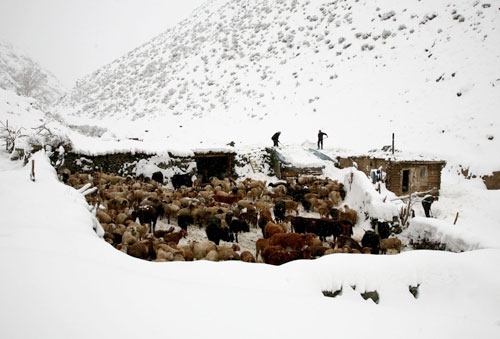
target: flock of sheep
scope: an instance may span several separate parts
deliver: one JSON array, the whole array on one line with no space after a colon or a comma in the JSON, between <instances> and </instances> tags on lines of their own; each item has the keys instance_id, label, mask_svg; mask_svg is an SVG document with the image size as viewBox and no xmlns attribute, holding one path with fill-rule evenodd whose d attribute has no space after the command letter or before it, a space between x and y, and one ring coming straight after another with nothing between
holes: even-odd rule
<instances>
[{"instance_id":1,"label":"flock of sheep","mask_svg":"<svg viewBox=\"0 0 500 339\"><path fill-rule=\"evenodd\" d=\"M97 188L94 193L85 195L89 204L98 206L96 216L105 231L104 239L119 250L137 258L155 261L188 261L205 259L213 261L240 260L247 262L261 262L278 265L297 259L309 259L335 253L373 253L400 252L403 246L398 238L389 238L392 226L387 222L372 220L373 230L366 231L360 243L352 238L352 228L358 221L358 213L342 203L346 193L342 184L333 180L310 177L299 177L294 183L282 182L272 184L247 178L237 183L228 177L222 180L213 177L209 184L197 180L193 182L181 176L171 178L174 188L166 188L162 172L155 173L152 178L141 178L123 177L97 172L93 175L74 173L65 170L62 174L63 181L77 189L90 184ZM238 236L250 231L256 232L258 226L263 236L255 241L255 251L242 250L238 242ZM204 231L207 239L187 241L188 227ZM304 212L308 215L319 214L319 219L298 215ZM160 221L168 227L158 227Z\"/></svg>"}]
</instances>

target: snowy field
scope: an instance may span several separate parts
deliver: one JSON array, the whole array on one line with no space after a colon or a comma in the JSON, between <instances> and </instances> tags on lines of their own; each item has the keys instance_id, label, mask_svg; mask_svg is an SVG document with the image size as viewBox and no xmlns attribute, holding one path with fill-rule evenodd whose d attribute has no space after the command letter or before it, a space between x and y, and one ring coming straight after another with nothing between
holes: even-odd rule
<instances>
[{"instance_id":1,"label":"snowy field","mask_svg":"<svg viewBox=\"0 0 500 339\"><path fill-rule=\"evenodd\" d=\"M432 205L433 219L425 217L420 203L414 205L416 216L398 237L405 243L423 236L446 247L447 251L412 250L408 245L400 255L333 254L314 260L297 260L281 266L235 262L149 262L126 255L102 240L94 230L95 220L82 193L60 182L44 151L34 154L36 181L30 181L30 166L10 159L0 142L0 338L298 338L500 338L500 190L487 190L481 178L465 179L460 170L466 168L479 177L500 170L500 118L499 1L391 0L366 1L280 0L265 1L209 0L187 20L83 79L53 107L15 94L12 86L0 88L0 123L26 136L17 138L16 147L47 143L51 133L71 141L74 150L86 156L121 152L190 155L197 149L228 149L239 154L254 154L271 145L271 135L281 129L281 151L298 165L324 165L323 175L341 182L354 175L345 203L355 209L389 220L402 203L383 187L378 194L366 176L352 168L339 170L331 162L311 155L318 129L328 132L323 153L331 157L364 153L390 144L392 132L396 134L396 149L419 158L446 160L447 164L442 172L440 198ZM0 83L11 81L7 70L20 70L25 62L13 56L2 59ZM260 229L241 236L241 247L255 253L254 242L260 235ZM271 181L278 180L245 167L237 169L239 176ZM138 165L138 174L150 175L159 167L146 162ZM358 241L369 224L364 220L353 230ZM190 226L190 240L204 238L204 231ZM380 301L365 300L361 294L377 291ZM15 51L1 44L0 55Z\"/></svg>"},{"instance_id":2,"label":"snowy field","mask_svg":"<svg viewBox=\"0 0 500 339\"><path fill-rule=\"evenodd\" d=\"M36 182L29 181L29 168L8 160L8 155L2 152L0 160L0 203L5 214L0 227L0 268L3 277L1 281L0 336L6 338L67 338L161 336L180 338L218 337L229 338L281 337L296 338L337 335L358 337L367 336L382 338L470 338L474 336L497 338L500 334L500 276L498 269L500 254L498 239L498 221L487 219L491 214L484 214L475 221L476 215L466 213L456 226L447 225L451 232L467 234L485 240L480 244L483 249L461 253L434 251L406 251L399 255L361 255L335 254L315 260L297 261L277 267L261 264L230 262L153 263L136 259L118 251L98 237L92 227L92 216L81 193L60 183L43 153L35 154ZM455 207L473 201L478 202L471 207L479 215L497 201L499 192L486 190L473 183L461 183L468 193L453 199L444 196L434 208L441 221L452 215ZM361 293L376 290L380 295L379 303L362 299ZM325 297L321 291L334 292L341 289L343 293L335 298ZM443 193L455 184L445 177ZM418 286L417 299L411 294L409 288Z\"/></svg>"}]
</instances>

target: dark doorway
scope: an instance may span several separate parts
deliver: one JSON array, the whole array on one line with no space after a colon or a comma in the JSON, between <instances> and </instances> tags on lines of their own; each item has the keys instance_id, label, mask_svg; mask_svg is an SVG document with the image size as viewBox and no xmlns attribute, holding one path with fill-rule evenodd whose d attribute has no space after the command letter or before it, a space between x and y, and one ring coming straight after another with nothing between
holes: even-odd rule
<instances>
[{"instance_id":1,"label":"dark doorway","mask_svg":"<svg viewBox=\"0 0 500 339\"><path fill-rule=\"evenodd\" d=\"M232 155L196 155L197 173L201 176L201 180L205 183L209 182L211 177L216 177L222 179L233 174L232 163Z\"/></svg>"},{"instance_id":2,"label":"dark doorway","mask_svg":"<svg viewBox=\"0 0 500 339\"><path fill-rule=\"evenodd\" d=\"M403 170L402 173L402 192L408 192L409 190L410 180L410 170Z\"/></svg>"}]
</instances>

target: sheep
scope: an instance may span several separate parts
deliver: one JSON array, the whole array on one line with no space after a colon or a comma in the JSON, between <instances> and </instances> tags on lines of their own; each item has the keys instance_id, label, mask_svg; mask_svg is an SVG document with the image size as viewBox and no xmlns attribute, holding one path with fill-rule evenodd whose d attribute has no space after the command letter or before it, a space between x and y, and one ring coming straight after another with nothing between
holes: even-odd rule
<instances>
[{"instance_id":1,"label":"sheep","mask_svg":"<svg viewBox=\"0 0 500 339\"><path fill-rule=\"evenodd\" d=\"M269 239L261 238L256 241L256 253L255 257L258 261L259 255L262 255L263 250L268 246L269 246Z\"/></svg>"},{"instance_id":2,"label":"sheep","mask_svg":"<svg viewBox=\"0 0 500 339\"><path fill-rule=\"evenodd\" d=\"M275 224L271 222L268 222L265 227L264 229L263 236L266 239L268 239L272 237L273 235L286 232L283 226L279 224Z\"/></svg>"},{"instance_id":3,"label":"sheep","mask_svg":"<svg viewBox=\"0 0 500 339\"><path fill-rule=\"evenodd\" d=\"M178 216L178 220L177 222L179 227L182 229L187 231L187 226L194 224L194 220L192 216L190 215L186 215L182 214Z\"/></svg>"},{"instance_id":4,"label":"sheep","mask_svg":"<svg viewBox=\"0 0 500 339\"><path fill-rule=\"evenodd\" d=\"M391 228L388 222L384 222L380 221L377 220L375 228L376 233L378 233L381 239L385 239L389 237L391 233Z\"/></svg>"},{"instance_id":5,"label":"sheep","mask_svg":"<svg viewBox=\"0 0 500 339\"><path fill-rule=\"evenodd\" d=\"M323 203L319 203L317 210L320 216L325 218L329 217L330 213L330 211L327 205Z\"/></svg>"},{"instance_id":6,"label":"sheep","mask_svg":"<svg viewBox=\"0 0 500 339\"><path fill-rule=\"evenodd\" d=\"M131 220L131 216L128 215L124 213L119 213L115 218L115 223L120 224L126 224L124 223L128 220Z\"/></svg>"},{"instance_id":7,"label":"sheep","mask_svg":"<svg viewBox=\"0 0 500 339\"><path fill-rule=\"evenodd\" d=\"M219 262L220 261L235 260L239 260L239 255L232 249L234 248L224 245L219 245L221 246L217 246L217 250Z\"/></svg>"},{"instance_id":8,"label":"sheep","mask_svg":"<svg viewBox=\"0 0 500 339\"><path fill-rule=\"evenodd\" d=\"M274 252L282 250L284 248L279 245L274 245L276 246L266 246L262 252L261 255L263 262L268 263L269 256L271 256Z\"/></svg>"},{"instance_id":9,"label":"sheep","mask_svg":"<svg viewBox=\"0 0 500 339\"><path fill-rule=\"evenodd\" d=\"M249 226L247 222L236 218L234 218L230 221L229 226L229 228L231 232L235 238L236 242L240 242L238 240L238 233L241 232L249 232Z\"/></svg>"},{"instance_id":10,"label":"sheep","mask_svg":"<svg viewBox=\"0 0 500 339\"><path fill-rule=\"evenodd\" d=\"M182 245L184 246L179 246L180 251L182 251L185 261L193 261L194 259L194 254L190 246L188 245Z\"/></svg>"},{"instance_id":11,"label":"sheep","mask_svg":"<svg viewBox=\"0 0 500 339\"><path fill-rule=\"evenodd\" d=\"M268 211L272 209L273 208L273 204L270 203L262 200L258 200L254 202L254 205L258 211Z\"/></svg>"},{"instance_id":12,"label":"sheep","mask_svg":"<svg viewBox=\"0 0 500 339\"><path fill-rule=\"evenodd\" d=\"M167 230L156 230L154 233L154 237L159 238L164 238L165 235L169 233L171 233L176 229L172 226Z\"/></svg>"},{"instance_id":13,"label":"sheep","mask_svg":"<svg viewBox=\"0 0 500 339\"><path fill-rule=\"evenodd\" d=\"M168 204L163 204L164 216L167 218L168 222L169 223L170 223L171 217L177 217L180 210L180 207L172 203Z\"/></svg>"},{"instance_id":14,"label":"sheep","mask_svg":"<svg viewBox=\"0 0 500 339\"><path fill-rule=\"evenodd\" d=\"M283 201L285 202L285 210L288 212L295 212L297 216L298 214L298 203L292 200L288 199L284 199Z\"/></svg>"},{"instance_id":15,"label":"sheep","mask_svg":"<svg viewBox=\"0 0 500 339\"><path fill-rule=\"evenodd\" d=\"M316 246L308 246L309 249L312 257L319 257L323 256L328 249L330 249L329 247L323 246L319 245L321 246L314 245Z\"/></svg>"},{"instance_id":16,"label":"sheep","mask_svg":"<svg viewBox=\"0 0 500 339\"><path fill-rule=\"evenodd\" d=\"M262 189L259 187L252 187L247 193L247 197L255 201L256 200L260 197L262 193Z\"/></svg>"},{"instance_id":17,"label":"sheep","mask_svg":"<svg viewBox=\"0 0 500 339\"><path fill-rule=\"evenodd\" d=\"M329 197L333 204L333 206L335 206L339 205L342 200L338 191L332 191L334 192L330 192Z\"/></svg>"},{"instance_id":18,"label":"sheep","mask_svg":"<svg viewBox=\"0 0 500 339\"><path fill-rule=\"evenodd\" d=\"M242 208L250 208L248 207L253 206L253 202L250 201L245 199L242 199L237 202L238 206L240 206Z\"/></svg>"},{"instance_id":19,"label":"sheep","mask_svg":"<svg viewBox=\"0 0 500 339\"><path fill-rule=\"evenodd\" d=\"M335 254L340 253L344 253L343 249L341 248L334 249L330 248L326 250L324 254L325 255Z\"/></svg>"},{"instance_id":20,"label":"sheep","mask_svg":"<svg viewBox=\"0 0 500 339\"><path fill-rule=\"evenodd\" d=\"M174 232L166 234L164 237L165 242L169 243L170 242L177 244L179 243L180 239L186 237L188 233L184 230L182 229L178 232Z\"/></svg>"},{"instance_id":21,"label":"sheep","mask_svg":"<svg viewBox=\"0 0 500 339\"><path fill-rule=\"evenodd\" d=\"M140 242L135 243L128 246L124 246L126 249L126 253L134 257L141 259L147 259L152 256L153 252L153 245L151 239L147 239Z\"/></svg>"},{"instance_id":22,"label":"sheep","mask_svg":"<svg viewBox=\"0 0 500 339\"><path fill-rule=\"evenodd\" d=\"M194 242L191 244L191 248L193 255L195 259L200 260L206 257L209 252L213 251L217 252L217 248L215 243L212 241L206 241L202 242Z\"/></svg>"},{"instance_id":23,"label":"sheep","mask_svg":"<svg viewBox=\"0 0 500 339\"><path fill-rule=\"evenodd\" d=\"M177 190L183 186L190 187L192 187L193 181L192 183L191 175L189 174L174 174L171 179L173 187Z\"/></svg>"},{"instance_id":24,"label":"sheep","mask_svg":"<svg viewBox=\"0 0 500 339\"><path fill-rule=\"evenodd\" d=\"M232 234L228 228L222 226L222 220L216 217L212 217L207 219L206 226L206 230L207 238L212 241L219 245L220 240L226 241L228 242L233 240Z\"/></svg>"},{"instance_id":25,"label":"sheep","mask_svg":"<svg viewBox=\"0 0 500 339\"><path fill-rule=\"evenodd\" d=\"M401 240L397 238L388 238L386 239L382 239L380 242L380 247L381 253L386 254L388 250L392 250L397 253L400 253L403 247Z\"/></svg>"},{"instance_id":26,"label":"sheep","mask_svg":"<svg viewBox=\"0 0 500 339\"><path fill-rule=\"evenodd\" d=\"M301 250L305 246L309 244L314 235L312 234L282 233L278 233L280 234L276 234L269 238L269 245L274 246L279 245L285 249L297 250Z\"/></svg>"},{"instance_id":27,"label":"sheep","mask_svg":"<svg viewBox=\"0 0 500 339\"><path fill-rule=\"evenodd\" d=\"M361 250L362 249L360 245L353 239L350 237L344 235L340 235L336 240L334 244L332 244L332 248L342 248L347 245L351 248L355 248L359 250Z\"/></svg>"},{"instance_id":28,"label":"sheep","mask_svg":"<svg viewBox=\"0 0 500 339\"><path fill-rule=\"evenodd\" d=\"M275 203L273 210L276 221L281 222L284 220L286 211L286 205L285 201L281 200L280 200Z\"/></svg>"},{"instance_id":29,"label":"sheep","mask_svg":"<svg viewBox=\"0 0 500 339\"><path fill-rule=\"evenodd\" d=\"M96 214L98 220L101 224L105 223L108 224L112 222L112 219L107 213L100 210L98 210Z\"/></svg>"},{"instance_id":30,"label":"sheep","mask_svg":"<svg viewBox=\"0 0 500 339\"><path fill-rule=\"evenodd\" d=\"M122 244L129 245L138 242L139 233L137 227L135 226L131 226L133 227L128 227L126 231L124 233L122 237Z\"/></svg>"},{"instance_id":31,"label":"sheep","mask_svg":"<svg viewBox=\"0 0 500 339\"><path fill-rule=\"evenodd\" d=\"M162 172L160 171L158 171L153 173L151 179L161 184L163 184L164 180L164 177Z\"/></svg>"},{"instance_id":32,"label":"sheep","mask_svg":"<svg viewBox=\"0 0 500 339\"><path fill-rule=\"evenodd\" d=\"M344 211L339 211L339 218L341 221L344 220L350 221L352 224L353 225L355 225L357 221L357 212L354 210L349 208L348 205L344 205Z\"/></svg>"},{"instance_id":33,"label":"sheep","mask_svg":"<svg viewBox=\"0 0 500 339\"><path fill-rule=\"evenodd\" d=\"M377 234L373 231L367 230L364 235L361 242L363 247L367 247L370 248L372 254L378 254L380 249L380 238L378 234Z\"/></svg>"},{"instance_id":34,"label":"sheep","mask_svg":"<svg viewBox=\"0 0 500 339\"><path fill-rule=\"evenodd\" d=\"M255 263L256 261L255 257L248 251L243 251L240 256L240 260L244 262L246 262Z\"/></svg>"},{"instance_id":35,"label":"sheep","mask_svg":"<svg viewBox=\"0 0 500 339\"><path fill-rule=\"evenodd\" d=\"M302 259L310 259L311 255L309 249L307 248L303 250L279 250L274 252L269 255L267 263L273 265L281 265L288 262L295 260Z\"/></svg>"}]
</instances>

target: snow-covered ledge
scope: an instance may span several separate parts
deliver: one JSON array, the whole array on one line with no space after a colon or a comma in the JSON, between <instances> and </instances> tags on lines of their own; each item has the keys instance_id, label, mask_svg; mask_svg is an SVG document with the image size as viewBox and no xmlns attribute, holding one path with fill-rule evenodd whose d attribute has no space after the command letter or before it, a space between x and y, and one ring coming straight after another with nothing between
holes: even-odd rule
<instances>
[{"instance_id":1,"label":"snow-covered ledge","mask_svg":"<svg viewBox=\"0 0 500 339\"><path fill-rule=\"evenodd\" d=\"M410 220L410 224L408 228L403 231L399 237L400 238L408 243L412 240L416 242L422 239L426 239L430 241L437 242L445 245L447 250L454 252L470 251L479 249L492 248L498 248L498 246L485 239L479 237L470 233L458 229L453 225L438 219L421 217L417 217Z\"/></svg>"}]
</instances>

